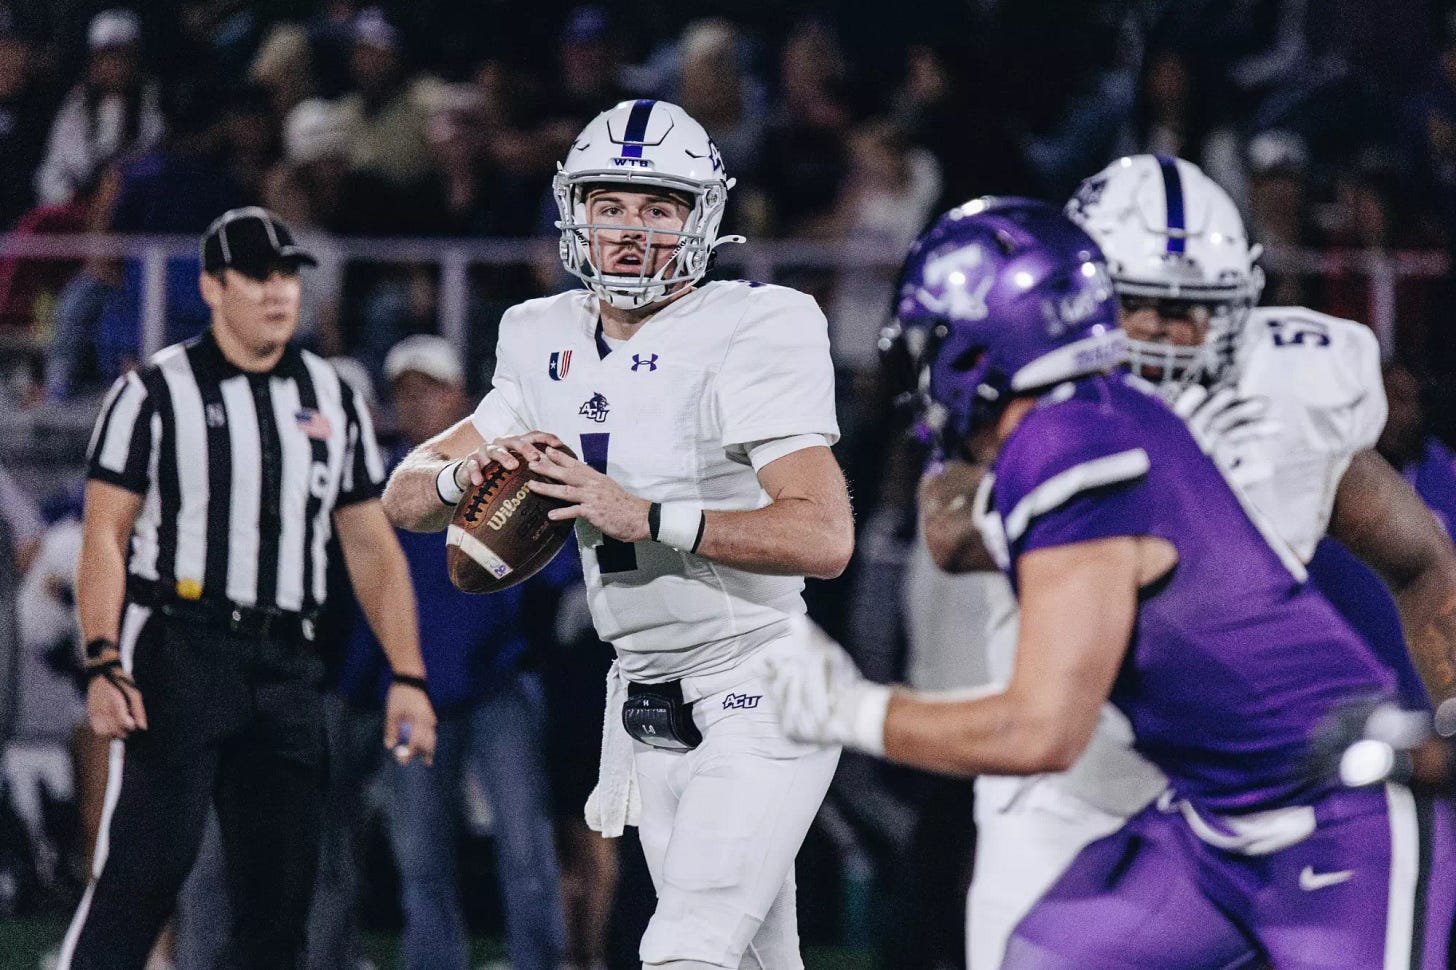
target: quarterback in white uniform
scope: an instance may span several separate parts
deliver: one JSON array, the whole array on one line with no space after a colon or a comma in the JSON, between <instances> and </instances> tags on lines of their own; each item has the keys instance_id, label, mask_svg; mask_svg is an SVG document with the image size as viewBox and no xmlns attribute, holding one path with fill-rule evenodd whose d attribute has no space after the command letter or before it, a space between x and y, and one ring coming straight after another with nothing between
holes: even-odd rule
<instances>
[{"instance_id":1,"label":"quarterback in white uniform","mask_svg":"<svg viewBox=\"0 0 1456 970\"><path fill-rule=\"evenodd\" d=\"M531 488L572 503L550 516L575 519L596 632L616 647L600 783L587 808L588 822L608 836L636 823L659 901L640 948L647 967L799 968L793 861L833 776L840 748L788 740L764 688L764 658L810 648L801 592L804 576L833 577L844 569L853 548L853 525L845 482L828 447L838 438L826 320L811 297L786 288L738 281L700 284L714 247L731 181L707 132L675 104L642 100L622 103L598 116L578 137L555 180L563 263L587 288L519 304L501 318L494 384L471 418L419 448L394 474L384 501L397 523L411 529L443 529L455 501L492 458L511 468L523 460L552 481Z\"/></svg>"},{"instance_id":2,"label":"quarterback in white uniform","mask_svg":"<svg viewBox=\"0 0 1456 970\"><path fill-rule=\"evenodd\" d=\"M1232 199L1187 160L1141 155L1118 160L1082 184L1066 210L1102 247L1120 304L1120 321L1128 334L1133 372L1157 384L1231 481L1241 486L1249 513L1298 576L1328 529L1391 584L1413 658L1434 701L1456 694L1456 553L1433 517L1406 482L1372 450L1386 416L1377 339L1367 327L1300 308L1253 308L1263 280ZM1157 770L1131 750L1132 733L1121 714L1105 705L1095 735L1083 756L1065 773L1027 778L981 777L977 783L977 857L967 911L969 970L998 968L1014 926L1087 844L1109 834L1161 792ZM971 487L980 469L951 461L948 472L922 484L922 523L936 563L953 571L991 568L972 523ZM990 670L1005 683L1017 638L1014 618L991 638ZM842 712L835 722L794 734L856 743L833 727L857 722ZM843 675L825 689L846 699L873 693Z\"/></svg>"}]
</instances>

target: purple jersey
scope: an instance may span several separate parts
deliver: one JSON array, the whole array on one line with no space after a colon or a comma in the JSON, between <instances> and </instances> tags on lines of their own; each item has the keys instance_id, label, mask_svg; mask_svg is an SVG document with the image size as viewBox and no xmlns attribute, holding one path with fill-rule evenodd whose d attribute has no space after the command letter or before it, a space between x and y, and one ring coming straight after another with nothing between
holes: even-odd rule
<instances>
[{"instance_id":1,"label":"purple jersey","mask_svg":"<svg viewBox=\"0 0 1456 970\"><path fill-rule=\"evenodd\" d=\"M1218 812L1243 811L1307 800L1318 794L1303 769L1308 736L1335 703L1355 695L1390 692L1394 679L1328 602L1304 581L1303 569L1277 539L1272 546L1175 414L1123 375L1083 378L1048 393L1006 441L995 467L992 498L1005 540L1003 559L1013 565L1017 557L1034 549L1118 536L1154 535L1173 543L1180 559L1170 575L1142 592L1129 650L1110 697L1132 722L1137 749L1164 771L1178 795Z\"/></svg>"}]
</instances>

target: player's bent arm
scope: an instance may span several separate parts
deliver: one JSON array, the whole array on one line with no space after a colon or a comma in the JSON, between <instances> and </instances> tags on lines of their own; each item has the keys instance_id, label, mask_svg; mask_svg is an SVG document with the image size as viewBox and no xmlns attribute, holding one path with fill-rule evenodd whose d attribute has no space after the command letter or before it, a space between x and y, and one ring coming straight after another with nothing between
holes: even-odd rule
<instances>
[{"instance_id":1,"label":"player's bent arm","mask_svg":"<svg viewBox=\"0 0 1456 970\"><path fill-rule=\"evenodd\" d=\"M1129 643L1135 617L1138 587L1151 573L1146 540L1118 537L1033 550L1017 559L1021 612L1015 667L1005 692L959 701L936 700L933 696L898 690L891 696L884 724L885 755L892 760L939 773L966 776L985 773L1019 775L1061 771L1070 767L1088 744Z\"/></svg>"},{"instance_id":2,"label":"player's bent arm","mask_svg":"<svg viewBox=\"0 0 1456 970\"><path fill-rule=\"evenodd\" d=\"M953 574L994 570L998 567L986 549L974 519L974 494L987 470L986 466L957 460L947 462L941 470L923 475L918 490L919 522L932 560L940 570Z\"/></svg>"},{"instance_id":3,"label":"player's bent arm","mask_svg":"<svg viewBox=\"0 0 1456 970\"><path fill-rule=\"evenodd\" d=\"M411 531L428 532L443 530L448 524L454 507L443 500L438 488L438 479L445 466L454 460L467 458L485 443L470 418L466 418L415 448L400 462L391 475L382 497L384 511L395 526ZM469 483L460 466L455 473L457 486L464 489Z\"/></svg>"},{"instance_id":4,"label":"player's bent arm","mask_svg":"<svg viewBox=\"0 0 1456 970\"><path fill-rule=\"evenodd\" d=\"M103 637L116 641L125 593L127 566L127 552L134 525L144 497L123 487L92 479L85 486L83 538L75 585L77 606L83 640L87 642Z\"/></svg>"},{"instance_id":5,"label":"player's bent arm","mask_svg":"<svg viewBox=\"0 0 1456 970\"><path fill-rule=\"evenodd\" d=\"M841 574L852 556L854 541L853 517L845 478L829 447L815 445L786 454L759 469L758 479L772 501L759 510L705 512L703 536L696 553L718 562L756 573L833 578Z\"/></svg>"},{"instance_id":6,"label":"player's bent arm","mask_svg":"<svg viewBox=\"0 0 1456 970\"><path fill-rule=\"evenodd\" d=\"M1408 648L1434 705L1456 695L1456 550L1443 526L1410 485L1382 456L1370 449L1356 454L1339 484L1329 531L1388 582L1397 603Z\"/></svg>"}]
</instances>

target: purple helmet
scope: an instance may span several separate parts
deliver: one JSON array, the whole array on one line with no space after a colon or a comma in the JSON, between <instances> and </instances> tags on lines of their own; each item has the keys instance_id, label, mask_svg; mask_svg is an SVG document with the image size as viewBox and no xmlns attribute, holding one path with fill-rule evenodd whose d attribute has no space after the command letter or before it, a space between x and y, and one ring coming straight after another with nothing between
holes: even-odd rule
<instances>
[{"instance_id":1,"label":"purple helmet","mask_svg":"<svg viewBox=\"0 0 1456 970\"><path fill-rule=\"evenodd\" d=\"M984 197L948 211L917 240L904 261L892 330L917 361L919 392L948 444L998 418L1013 396L1124 363L1127 356L1126 340L1118 325L1115 298L1102 256L1092 239L1054 207L1033 199ZM893 332L881 347L894 343Z\"/></svg>"}]
</instances>

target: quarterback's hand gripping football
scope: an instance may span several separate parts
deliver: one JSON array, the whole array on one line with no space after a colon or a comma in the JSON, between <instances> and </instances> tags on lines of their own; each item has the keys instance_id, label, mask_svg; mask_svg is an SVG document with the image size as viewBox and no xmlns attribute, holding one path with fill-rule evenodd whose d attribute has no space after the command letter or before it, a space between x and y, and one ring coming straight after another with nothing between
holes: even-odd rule
<instances>
[{"instance_id":1,"label":"quarterback's hand gripping football","mask_svg":"<svg viewBox=\"0 0 1456 970\"><path fill-rule=\"evenodd\" d=\"M508 470L515 470L523 460L528 463L539 460L542 456L542 449L549 447L561 447L563 443L557 436L548 432L531 431L521 435L509 436L495 439L482 445L464 460L456 473L456 484L463 489L482 484L484 480L482 469L494 460Z\"/></svg>"},{"instance_id":2,"label":"quarterback's hand gripping football","mask_svg":"<svg viewBox=\"0 0 1456 970\"><path fill-rule=\"evenodd\" d=\"M814 636L808 649L773 653L767 658L769 691L779 712L785 734L796 740L813 743L838 744L876 756L884 756L884 723L892 688L866 680L842 647L825 636Z\"/></svg>"},{"instance_id":3,"label":"quarterback's hand gripping football","mask_svg":"<svg viewBox=\"0 0 1456 970\"><path fill-rule=\"evenodd\" d=\"M1201 385L1194 384L1183 391L1173 404L1173 409L1185 423L1203 452L1213 458L1222 470L1229 471L1237 450L1251 442L1276 435L1280 429L1278 422L1267 416L1269 401L1262 397L1242 397L1234 387L1223 385L1211 391Z\"/></svg>"},{"instance_id":4,"label":"quarterback's hand gripping football","mask_svg":"<svg viewBox=\"0 0 1456 970\"><path fill-rule=\"evenodd\" d=\"M648 515L651 505L650 501L630 494L616 481L581 461L552 447L547 447L538 459L531 461L529 465L532 471L554 481L548 482L532 481L527 484L533 492L572 503L568 506L550 511L547 516L552 520L585 519L607 536L626 542L642 541L650 538Z\"/></svg>"}]
</instances>

